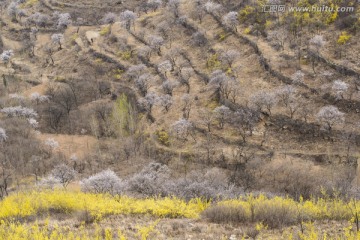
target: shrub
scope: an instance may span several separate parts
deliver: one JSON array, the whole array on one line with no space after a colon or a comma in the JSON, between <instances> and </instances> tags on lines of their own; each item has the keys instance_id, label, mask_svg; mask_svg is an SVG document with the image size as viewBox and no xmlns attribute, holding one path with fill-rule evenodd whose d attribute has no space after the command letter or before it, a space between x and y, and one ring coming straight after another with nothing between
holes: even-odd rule
<instances>
[{"instance_id":1,"label":"shrub","mask_svg":"<svg viewBox=\"0 0 360 240\"><path fill-rule=\"evenodd\" d=\"M0 110L0 112L1 112L7 115L7 117L21 117L32 118L36 118L38 115L33 109L20 106L15 106L17 107L7 107Z\"/></svg>"},{"instance_id":2,"label":"shrub","mask_svg":"<svg viewBox=\"0 0 360 240\"><path fill-rule=\"evenodd\" d=\"M111 29L111 26L108 25L108 26L103 27L100 32L101 37L102 36L105 36L109 34Z\"/></svg>"},{"instance_id":3,"label":"shrub","mask_svg":"<svg viewBox=\"0 0 360 240\"><path fill-rule=\"evenodd\" d=\"M351 37L351 35L350 35L345 31L343 31L339 37L337 41L337 42L339 45L343 45L347 43Z\"/></svg>"},{"instance_id":4,"label":"shrub","mask_svg":"<svg viewBox=\"0 0 360 240\"><path fill-rule=\"evenodd\" d=\"M294 204L285 204L288 203L284 201L284 204L278 203L274 200L275 201L267 201L260 203L255 206L255 221L263 223L271 228L282 228L283 226L296 224L297 219L297 210Z\"/></svg>"},{"instance_id":5,"label":"shrub","mask_svg":"<svg viewBox=\"0 0 360 240\"><path fill-rule=\"evenodd\" d=\"M246 222L250 219L245 209L241 206L221 205L222 204L218 205L217 205L210 207L203 212L202 216L206 218L212 222L219 223L233 223Z\"/></svg>"},{"instance_id":6,"label":"shrub","mask_svg":"<svg viewBox=\"0 0 360 240\"><path fill-rule=\"evenodd\" d=\"M157 135L157 139L162 145L169 146L170 144L169 137L169 133L168 135L167 131L163 130L159 130L155 132L156 137Z\"/></svg>"}]
</instances>

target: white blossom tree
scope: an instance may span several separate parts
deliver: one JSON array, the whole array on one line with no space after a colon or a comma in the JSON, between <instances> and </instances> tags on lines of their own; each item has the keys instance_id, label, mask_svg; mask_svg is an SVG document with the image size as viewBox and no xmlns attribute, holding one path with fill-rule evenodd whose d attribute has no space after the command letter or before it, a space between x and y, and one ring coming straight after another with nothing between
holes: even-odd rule
<instances>
[{"instance_id":1,"label":"white blossom tree","mask_svg":"<svg viewBox=\"0 0 360 240\"><path fill-rule=\"evenodd\" d=\"M222 8L221 4L215 3L211 1L208 1L204 6L207 13L217 16L221 13L222 9Z\"/></svg>"},{"instance_id":2,"label":"white blossom tree","mask_svg":"<svg viewBox=\"0 0 360 240\"><path fill-rule=\"evenodd\" d=\"M157 100L157 104L163 107L166 112L168 112L173 103L172 97L170 95L167 94L159 96Z\"/></svg>"},{"instance_id":3,"label":"white blossom tree","mask_svg":"<svg viewBox=\"0 0 360 240\"><path fill-rule=\"evenodd\" d=\"M319 53L319 52L324 45L326 44L325 40L324 40L322 35L316 35L312 38L311 38L309 42L311 46L315 48L316 52Z\"/></svg>"},{"instance_id":4,"label":"white blossom tree","mask_svg":"<svg viewBox=\"0 0 360 240\"><path fill-rule=\"evenodd\" d=\"M42 103L47 102L50 100L49 96L45 95L41 95L40 93L36 92L32 93L30 96L30 100L36 102L38 104Z\"/></svg>"},{"instance_id":5,"label":"white blossom tree","mask_svg":"<svg viewBox=\"0 0 360 240\"><path fill-rule=\"evenodd\" d=\"M238 12L232 11L231 11L224 16L222 20L224 25L228 28L237 32L237 26L239 23L238 16Z\"/></svg>"},{"instance_id":6,"label":"white blossom tree","mask_svg":"<svg viewBox=\"0 0 360 240\"><path fill-rule=\"evenodd\" d=\"M221 99L229 99L234 90L235 92L238 84L235 78L232 78L228 76L221 70L217 70L212 73L210 78L209 87L213 89L214 90L216 95Z\"/></svg>"},{"instance_id":7,"label":"white blossom tree","mask_svg":"<svg viewBox=\"0 0 360 240\"><path fill-rule=\"evenodd\" d=\"M101 22L105 24L109 24L109 25L110 35L111 33L112 25L116 22L117 16L116 14L112 12L107 12L109 13L106 13L104 17L101 20Z\"/></svg>"},{"instance_id":8,"label":"white blossom tree","mask_svg":"<svg viewBox=\"0 0 360 240\"><path fill-rule=\"evenodd\" d=\"M107 12L101 21L101 22L105 24L109 24L111 25L115 23L116 22L117 16L116 14L112 12L108 12L108 14Z\"/></svg>"},{"instance_id":9,"label":"white blossom tree","mask_svg":"<svg viewBox=\"0 0 360 240\"><path fill-rule=\"evenodd\" d=\"M56 149L59 147L59 143L54 139L53 138L49 138L45 140L44 144L50 148L51 150Z\"/></svg>"},{"instance_id":10,"label":"white blossom tree","mask_svg":"<svg viewBox=\"0 0 360 240\"><path fill-rule=\"evenodd\" d=\"M0 112L1 112L7 115L7 117L19 117L32 118L36 118L38 115L36 111L30 108L20 106L17 106L13 107L7 107L0 110Z\"/></svg>"},{"instance_id":11,"label":"white blossom tree","mask_svg":"<svg viewBox=\"0 0 360 240\"><path fill-rule=\"evenodd\" d=\"M226 122L230 120L231 112L231 110L227 107L223 105L218 107L217 107L213 110L215 118L216 119L218 123L220 128L223 129L224 126Z\"/></svg>"},{"instance_id":12,"label":"white blossom tree","mask_svg":"<svg viewBox=\"0 0 360 240\"><path fill-rule=\"evenodd\" d=\"M147 67L143 64L137 64L139 65L134 65L130 67L129 68L126 72L126 76L131 80L135 81L139 79L140 77L141 76L147 72Z\"/></svg>"},{"instance_id":13,"label":"white blossom tree","mask_svg":"<svg viewBox=\"0 0 360 240\"><path fill-rule=\"evenodd\" d=\"M180 4L180 0L169 0L167 4L167 8L168 8L170 12L172 12L175 18L178 18L179 16L179 10Z\"/></svg>"},{"instance_id":14,"label":"white blossom tree","mask_svg":"<svg viewBox=\"0 0 360 240\"><path fill-rule=\"evenodd\" d=\"M332 90L335 92L337 100L338 99L344 99L344 94L348 89L348 84L343 81L339 80L338 80L334 81L334 82L332 86Z\"/></svg>"},{"instance_id":15,"label":"white blossom tree","mask_svg":"<svg viewBox=\"0 0 360 240\"><path fill-rule=\"evenodd\" d=\"M173 82L169 80L166 80L164 83L163 81L162 88L165 94L167 94L171 96L172 96L174 88L176 87L176 84Z\"/></svg>"},{"instance_id":16,"label":"white blossom tree","mask_svg":"<svg viewBox=\"0 0 360 240\"><path fill-rule=\"evenodd\" d=\"M140 92L143 97L146 96L146 95L148 91L151 86L152 82L154 78L155 77L150 74L146 73L144 73L135 80L135 85L136 87Z\"/></svg>"},{"instance_id":17,"label":"white blossom tree","mask_svg":"<svg viewBox=\"0 0 360 240\"><path fill-rule=\"evenodd\" d=\"M251 105L256 108L255 109L259 111L263 111L266 110L270 116L271 114L271 109L276 105L278 101L277 97L274 93L262 90L263 91L260 91L251 96L250 101Z\"/></svg>"},{"instance_id":18,"label":"white blossom tree","mask_svg":"<svg viewBox=\"0 0 360 240\"><path fill-rule=\"evenodd\" d=\"M12 20L16 20L19 9L18 3L14 1L12 1L9 5L7 9L8 16L9 15L12 19Z\"/></svg>"},{"instance_id":19,"label":"white blossom tree","mask_svg":"<svg viewBox=\"0 0 360 240\"><path fill-rule=\"evenodd\" d=\"M6 133L5 129L4 129L0 127L0 142L5 142L6 141L8 137Z\"/></svg>"},{"instance_id":20,"label":"white blossom tree","mask_svg":"<svg viewBox=\"0 0 360 240\"><path fill-rule=\"evenodd\" d=\"M164 39L160 36L154 35L150 35L147 40L150 47L150 48L158 53L158 55L161 55L161 48L164 43Z\"/></svg>"},{"instance_id":21,"label":"white blossom tree","mask_svg":"<svg viewBox=\"0 0 360 240\"><path fill-rule=\"evenodd\" d=\"M136 14L132 11L128 10L124 10L120 15L120 20L121 22L124 26L127 31L130 31L131 25L133 25L135 29L135 21L137 18Z\"/></svg>"},{"instance_id":22,"label":"white blossom tree","mask_svg":"<svg viewBox=\"0 0 360 240\"><path fill-rule=\"evenodd\" d=\"M147 3L147 7L152 10L155 11L162 6L162 2L163 4L162 0L148 0Z\"/></svg>"},{"instance_id":23,"label":"white blossom tree","mask_svg":"<svg viewBox=\"0 0 360 240\"><path fill-rule=\"evenodd\" d=\"M186 141L188 136L192 134L194 126L193 125L189 120L183 119L181 119L177 121L171 126L172 131L176 137L177 138L181 140Z\"/></svg>"},{"instance_id":24,"label":"white blossom tree","mask_svg":"<svg viewBox=\"0 0 360 240\"><path fill-rule=\"evenodd\" d=\"M165 60L167 61L161 62L162 63L158 64L158 68L159 72L160 72L166 76L164 77L167 77L167 73L173 69L173 67L170 61L169 60Z\"/></svg>"},{"instance_id":25,"label":"white blossom tree","mask_svg":"<svg viewBox=\"0 0 360 240\"><path fill-rule=\"evenodd\" d=\"M296 71L291 77L291 78L295 84L296 83L299 84L304 83L304 78L305 74L300 70Z\"/></svg>"},{"instance_id":26,"label":"white blossom tree","mask_svg":"<svg viewBox=\"0 0 360 240\"><path fill-rule=\"evenodd\" d=\"M58 15L57 26L58 29L64 29L68 27L68 26L72 24L71 15L68 13L62 13Z\"/></svg>"},{"instance_id":27,"label":"white blossom tree","mask_svg":"<svg viewBox=\"0 0 360 240\"><path fill-rule=\"evenodd\" d=\"M152 108L155 104L158 98L158 97L155 93L151 92L150 92L146 94L146 96L140 99L139 100L139 106L149 114L151 114L152 110Z\"/></svg>"},{"instance_id":28,"label":"white blossom tree","mask_svg":"<svg viewBox=\"0 0 360 240\"><path fill-rule=\"evenodd\" d=\"M230 68L232 68L233 63L240 57L240 53L236 50L232 49L230 50L228 50L221 52L220 56L220 60Z\"/></svg>"},{"instance_id":29,"label":"white blossom tree","mask_svg":"<svg viewBox=\"0 0 360 240\"><path fill-rule=\"evenodd\" d=\"M28 118L28 122L31 127L35 129L37 129L39 125L38 121L36 119L32 118Z\"/></svg>"},{"instance_id":30,"label":"white blossom tree","mask_svg":"<svg viewBox=\"0 0 360 240\"><path fill-rule=\"evenodd\" d=\"M57 34L53 34L51 37L51 39L54 44L58 44L59 46L59 50L63 49L62 48L62 44L64 40L64 35L60 33L55 33Z\"/></svg>"},{"instance_id":31,"label":"white blossom tree","mask_svg":"<svg viewBox=\"0 0 360 240\"><path fill-rule=\"evenodd\" d=\"M122 185L122 181L116 174L116 173L111 170L108 169L82 180L80 183L81 187L81 190L85 192L98 193L109 193L113 195L121 193Z\"/></svg>"},{"instance_id":32,"label":"white blossom tree","mask_svg":"<svg viewBox=\"0 0 360 240\"><path fill-rule=\"evenodd\" d=\"M329 131L331 131L334 125L337 124L342 124L345 120L344 116L346 115L337 109L339 108L331 105L328 106L322 107L317 114L317 116L316 116L318 121L326 126Z\"/></svg>"},{"instance_id":33,"label":"white blossom tree","mask_svg":"<svg viewBox=\"0 0 360 240\"><path fill-rule=\"evenodd\" d=\"M6 50L0 55L0 59L4 64L8 64L10 61L13 55L14 55L13 50Z\"/></svg>"}]
</instances>

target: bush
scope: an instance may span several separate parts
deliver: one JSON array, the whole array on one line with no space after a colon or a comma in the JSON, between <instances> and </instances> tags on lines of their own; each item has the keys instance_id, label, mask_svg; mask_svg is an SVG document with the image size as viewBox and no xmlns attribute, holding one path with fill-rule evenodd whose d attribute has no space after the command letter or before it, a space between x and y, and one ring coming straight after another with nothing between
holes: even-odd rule
<instances>
[{"instance_id":1,"label":"bush","mask_svg":"<svg viewBox=\"0 0 360 240\"><path fill-rule=\"evenodd\" d=\"M210 207L203 212L202 216L206 218L212 222L219 223L227 223L234 222L232 223L246 222L250 219L247 213L245 208L239 205L240 206L224 205L216 205L211 207Z\"/></svg>"},{"instance_id":2,"label":"bush","mask_svg":"<svg viewBox=\"0 0 360 240\"><path fill-rule=\"evenodd\" d=\"M156 136L157 136L157 140L163 145L168 146L170 145L169 136L168 132L164 130L159 130L155 132Z\"/></svg>"},{"instance_id":3,"label":"bush","mask_svg":"<svg viewBox=\"0 0 360 240\"><path fill-rule=\"evenodd\" d=\"M297 220L297 211L296 207L292 205L282 204L278 204L274 201L266 201L264 202L259 204L255 206L255 221L260 222L261 222L271 228L282 228L283 226L296 224Z\"/></svg>"}]
</instances>

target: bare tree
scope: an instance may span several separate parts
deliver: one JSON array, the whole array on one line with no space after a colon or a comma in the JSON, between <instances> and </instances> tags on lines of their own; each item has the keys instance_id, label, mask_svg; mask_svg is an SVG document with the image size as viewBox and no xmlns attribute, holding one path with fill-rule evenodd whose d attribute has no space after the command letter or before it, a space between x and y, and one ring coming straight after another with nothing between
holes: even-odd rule
<instances>
[{"instance_id":1,"label":"bare tree","mask_svg":"<svg viewBox=\"0 0 360 240\"><path fill-rule=\"evenodd\" d=\"M260 118L258 112L245 108L240 108L233 113L231 117L231 121L230 121L235 127L242 138L244 143L246 142L247 137L252 135L254 128L256 124L259 120Z\"/></svg>"},{"instance_id":2,"label":"bare tree","mask_svg":"<svg viewBox=\"0 0 360 240\"><path fill-rule=\"evenodd\" d=\"M14 1L10 3L7 9L7 10L8 15L13 19L11 20L15 21L17 20L17 16L19 11L19 7L17 2Z\"/></svg>"},{"instance_id":3,"label":"bare tree","mask_svg":"<svg viewBox=\"0 0 360 240\"><path fill-rule=\"evenodd\" d=\"M75 92L68 86L70 85L62 84L58 84L53 86L49 86L47 90L47 94L50 98L51 102L55 103L57 105L62 108L66 111L67 115L69 115L71 111L77 107L77 101Z\"/></svg>"},{"instance_id":4,"label":"bare tree","mask_svg":"<svg viewBox=\"0 0 360 240\"><path fill-rule=\"evenodd\" d=\"M190 78L193 76L194 72L193 68L189 67L185 67L180 70L180 74L179 81L180 85L185 85L187 89L187 93L191 92L190 91Z\"/></svg>"},{"instance_id":5,"label":"bare tree","mask_svg":"<svg viewBox=\"0 0 360 240\"><path fill-rule=\"evenodd\" d=\"M293 86L289 85L285 85L287 86L280 87L275 90L275 93L283 105L289 110L290 116L292 118L297 110L300 108L301 104L299 99L298 98L298 94L297 89Z\"/></svg>"},{"instance_id":6,"label":"bare tree","mask_svg":"<svg viewBox=\"0 0 360 240\"><path fill-rule=\"evenodd\" d=\"M203 19L206 14L204 7L203 8L205 0L195 0L194 2L195 6L194 11L193 9L192 14L193 18L197 19L200 23L201 24Z\"/></svg>"},{"instance_id":7,"label":"bare tree","mask_svg":"<svg viewBox=\"0 0 360 240\"><path fill-rule=\"evenodd\" d=\"M189 119L190 115L190 112L192 108L193 101L193 97L189 94L184 94L181 99L183 103L183 109L182 107L183 114L183 118L185 119Z\"/></svg>"},{"instance_id":8,"label":"bare tree","mask_svg":"<svg viewBox=\"0 0 360 240\"><path fill-rule=\"evenodd\" d=\"M73 181L75 180L77 173L76 171L64 164L59 164L61 165L58 165L52 170L51 175L62 184L65 189L66 189L69 184Z\"/></svg>"},{"instance_id":9,"label":"bare tree","mask_svg":"<svg viewBox=\"0 0 360 240\"><path fill-rule=\"evenodd\" d=\"M209 134L211 131L211 126L213 122L215 117L213 112L208 110L209 109L202 109L200 110L201 118L199 119L199 123L204 126L205 126Z\"/></svg>"},{"instance_id":10,"label":"bare tree","mask_svg":"<svg viewBox=\"0 0 360 240\"><path fill-rule=\"evenodd\" d=\"M288 31L283 28L275 30L269 32L267 38L269 41L274 42L275 42L276 46L281 48L281 50L284 50L286 40L288 39Z\"/></svg>"},{"instance_id":11,"label":"bare tree","mask_svg":"<svg viewBox=\"0 0 360 240\"><path fill-rule=\"evenodd\" d=\"M196 32L191 36L191 40L194 45L197 46L205 46L208 42L208 41L205 34L199 31L197 32Z\"/></svg>"}]
</instances>

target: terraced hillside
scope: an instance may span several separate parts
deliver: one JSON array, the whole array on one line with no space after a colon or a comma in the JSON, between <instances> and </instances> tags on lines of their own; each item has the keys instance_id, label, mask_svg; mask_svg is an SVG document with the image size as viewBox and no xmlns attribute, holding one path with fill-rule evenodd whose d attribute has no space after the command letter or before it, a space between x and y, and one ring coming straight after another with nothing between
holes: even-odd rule
<instances>
[{"instance_id":1,"label":"terraced hillside","mask_svg":"<svg viewBox=\"0 0 360 240\"><path fill-rule=\"evenodd\" d=\"M1 2L0 64L0 145L1 153L0 196L5 197L27 188L64 188L75 191L128 195L136 198L176 196L187 201L198 198L214 201L263 192L270 197L281 195L295 199L340 198L348 203L349 199L358 197L358 166L360 138L359 118L360 106L360 70L358 34L360 26L360 13L356 1L304 1L279 3L287 8L284 12L264 12L264 6L278 4L264 1L235 1L171 0L127 1L9 0ZM310 7L323 5L347 9L347 11L290 11L290 6ZM267 227L248 220L250 227L262 229ZM300 220L302 232L304 219L298 220L283 225L296 225ZM237 236L250 235L248 230ZM341 229L349 223L339 224ZM206 232L199 235L206 238Z\"/></svg>"}]
</instances>

